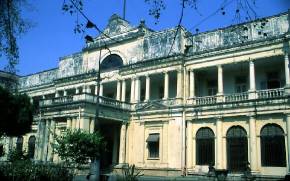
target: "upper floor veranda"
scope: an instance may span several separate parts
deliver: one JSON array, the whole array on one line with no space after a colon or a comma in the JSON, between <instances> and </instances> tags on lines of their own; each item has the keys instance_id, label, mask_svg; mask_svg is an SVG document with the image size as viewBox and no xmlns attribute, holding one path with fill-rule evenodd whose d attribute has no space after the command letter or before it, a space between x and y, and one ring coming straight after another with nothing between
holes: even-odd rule
<instances>
[{"instance_id":1,"label":"upper floor veranda","mask_svg":"<svg viewBox=\"0 0 290 181\"><path fill-rule=\"evenodd\" d=\"M193 35L182 28L173 29L157 32L148 29L143 22L137 27L132 27L125 21L116 16L112 16L105 31L111 38L104 36L97 37L94 42L88 43L81 53L74 54L60 59L58 68L19 78L20 91L28 93L37 102L41 99L40 106L52 106L77 101L81 101L94 103L96 99L97 71L101 70L100 88L101 104L108 105L118 108L132 110L142 108L149 102L156 102L166 106L200 106L225 103L267 99L272 99L289 97L289 88L290 84L289 75L289 12L279 15L217 30ZM111 51L102 48L106 45Z\"/></svg>"}]
</instances>

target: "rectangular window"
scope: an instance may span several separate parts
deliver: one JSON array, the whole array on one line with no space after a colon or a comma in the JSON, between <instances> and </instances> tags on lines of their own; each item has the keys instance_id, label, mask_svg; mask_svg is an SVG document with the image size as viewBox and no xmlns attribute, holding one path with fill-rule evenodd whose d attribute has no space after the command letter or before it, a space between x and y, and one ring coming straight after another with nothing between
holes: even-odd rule
<instances>
[{"instance_id":1,"label":"rectangular window","mask_svg":"<svg viewBox=\"0 0 290 181\"><path fill-rule=\"evenodd\" d=\"M208 96L213 96L217 94L217 80L209 80L207 83L208 92Z\"/></svg>"},{"instance_id":2,"label":"rectangular window","mask_svg":"<svg viewBox=\"0 0 290 181\"><path fill-rule=\"evenodd\" d=\"M247 90L247 77L245 76L238 76L237 78L236 76L235 83L235 92L238 93L246 92Z\"/></svg>"},{"instance_id":3,"label":"rectangular window","mask_svg":"<svg viewBox=\"0 0 290 181\"><path fill-rule=\"evenodd\" d=\"M267 89L274 89L279 88L281 87L280 78L279 72L271 72L267 73Z\"/></svg>"},{"instance_id":4,"label":"rectangular window","mask_svg":"<svg viewBox=\"0 0 290 181\"><path fill-rule=\"evenodd\" d=\"M155 133L153 134L149 134L149 135L146 141L147 142L148 154L149 152L148 156L149 160L151 158L159 158L159 139L160 135L159 133Z\"/></svg>"}]
</instances>

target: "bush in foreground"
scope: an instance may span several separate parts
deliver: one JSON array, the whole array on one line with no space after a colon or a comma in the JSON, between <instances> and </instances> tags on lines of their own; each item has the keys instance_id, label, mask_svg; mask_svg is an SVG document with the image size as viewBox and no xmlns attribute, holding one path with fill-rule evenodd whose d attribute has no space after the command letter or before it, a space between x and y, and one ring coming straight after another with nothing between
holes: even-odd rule
<instances>
[{"instance_id":1,"label":"bush in foreground","mask_svg":"<svg viewBox=\"0 0 290 181\"><path fill-rule=\"evenodd\" d=\"M22 180L29 181L72 181L73 179L73 173L67 168L59 164L37 164L27 160L20 160L22 161L0 163L0 180L3 181L24 181Z\"/></svg>"}]
</instances>

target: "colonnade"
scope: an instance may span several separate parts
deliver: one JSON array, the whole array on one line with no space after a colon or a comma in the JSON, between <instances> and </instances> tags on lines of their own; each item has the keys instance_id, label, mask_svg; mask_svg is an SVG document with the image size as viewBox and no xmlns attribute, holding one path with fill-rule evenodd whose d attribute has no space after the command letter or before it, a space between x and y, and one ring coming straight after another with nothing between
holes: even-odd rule
<instances>
[{"instance_id":1,"label":"colonnade","mask_svg":"<svg viewBox=\"0 0 290 181\"><path fill-rule=\"evenodd\" d=\"M248 89L250 99L254 99L255 98L256 84L255 65L255 61L251 59L250 58L248 62L249 66L249 91ZM224 94L224 88L223 69L223 65L217 65L217 77L218 87L217 96L225 95ZM195 98L196 94L195 93L195 72L198 70L196 69L190 69L188 70L189 74L189 97L187 98ZM289 87L290 86L289 65L289 58L287 50L284 54L284 63L285 81L285 85Z\"/></svg>"}]
</instances>

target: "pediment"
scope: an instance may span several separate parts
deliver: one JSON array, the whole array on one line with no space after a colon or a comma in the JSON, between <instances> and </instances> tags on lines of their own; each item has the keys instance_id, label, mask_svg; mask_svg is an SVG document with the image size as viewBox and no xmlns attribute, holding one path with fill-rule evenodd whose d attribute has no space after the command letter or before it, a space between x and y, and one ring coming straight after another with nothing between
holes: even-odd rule
<instances>
[{"instance_id":1,"label":"pediment","mask_svg":"<svg viewBox=\"0 0 290 181\"><path fill-rule=\"evenodd\" d=\"M105 29L104 32L106 35L111 36L117 35L126 32L127 32L134 28L129 24L129 22L125 20L118 16L119 15L113 14L109 20L108 24Z\"/></svg>"},{"instance_id":2,"label":"pediment","mask_svg":"<svg viewBox=\"0 0 290 181\"><path fill-rule=\"evenodd\" d=\"M150 110L163 109L168 107L166 106L165 105L155 101L150 101L146 103L147 104L141 105L141 106L136 109L138 110Z\"/></svg>"}]
</instances>

